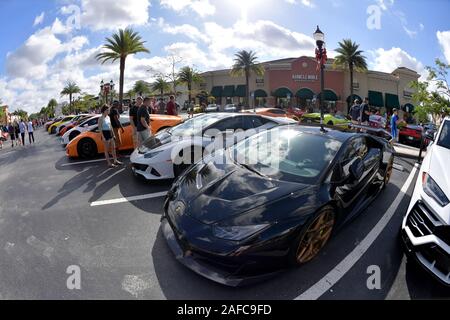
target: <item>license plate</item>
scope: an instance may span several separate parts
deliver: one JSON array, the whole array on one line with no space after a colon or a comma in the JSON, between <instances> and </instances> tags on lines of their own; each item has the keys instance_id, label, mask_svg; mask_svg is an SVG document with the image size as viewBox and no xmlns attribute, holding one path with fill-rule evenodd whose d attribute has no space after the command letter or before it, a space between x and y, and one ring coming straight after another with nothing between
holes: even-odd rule
<instances>
[{"instance_id":1,"label":"license plate","mask_svg":"<svg viewBox=\"0 0 450 320\"><path fill-rule=\"evenodd\" d=\"M408 136L409 141L410 140L414 140L414 138L410 136Z\"/></svg>"}]
</instances>

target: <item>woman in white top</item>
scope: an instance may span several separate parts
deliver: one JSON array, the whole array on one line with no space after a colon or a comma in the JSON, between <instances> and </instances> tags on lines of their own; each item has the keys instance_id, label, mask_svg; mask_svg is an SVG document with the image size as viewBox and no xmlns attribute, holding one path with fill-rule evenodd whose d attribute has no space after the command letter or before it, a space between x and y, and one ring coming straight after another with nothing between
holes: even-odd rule
<instances>
[{"instance_id":1,"label":"woman in white top","mask_svg":"<svg viewBox=\"0 0 450 320\"><path fill-rule=\"evenodd\" d=\"M98 121L98 128L101 135L102 140L104 144L104 149L105 157L109 168L114 168L118 165L123 164L117 160L116 150L113 131L112 130L110 122L107 120L109 113L109 106L106 105L101 108L101 116ZM113 158L113 163L111 163L109 153L111 150Z\"/></svg>"},{"instance_id":2,"label":"woman in white top","mask_svg":"<svg viewBox=\"0 0 450 320\"><path fill-rule=\"evenodd\" d=\"M30 119L30 122L29 120L27 124L27 128L29 139L29 140L30 145L31 143L35 143L34 132L33 123Z\"/></svg>"}]
</instances>

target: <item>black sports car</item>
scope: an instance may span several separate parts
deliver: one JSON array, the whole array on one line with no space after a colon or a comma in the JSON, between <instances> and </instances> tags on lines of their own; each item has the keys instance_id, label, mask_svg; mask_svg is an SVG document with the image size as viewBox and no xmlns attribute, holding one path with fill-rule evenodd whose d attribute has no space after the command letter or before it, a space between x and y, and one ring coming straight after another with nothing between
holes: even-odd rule
<instances>
[{"instance_id":1,"label":"black sports car","mask_svg":"<svg viewBox=\"0 0 450 320\"><path fill-rule=\"evenodd\" d=\"M317 127L290 125L276 128L249 138L228 149L216 152L203 162L196 164L175 182L166 199L162 227L164 235L177 259L193 271L216 282L231 286L239 286L263 279L290 265L300 265L313 259L326 244L333 232L365 208L389 182L393 165L393 149L385 139L365 133L346 132L334 129L323 131Z\"/></svg>"}]
</instances>

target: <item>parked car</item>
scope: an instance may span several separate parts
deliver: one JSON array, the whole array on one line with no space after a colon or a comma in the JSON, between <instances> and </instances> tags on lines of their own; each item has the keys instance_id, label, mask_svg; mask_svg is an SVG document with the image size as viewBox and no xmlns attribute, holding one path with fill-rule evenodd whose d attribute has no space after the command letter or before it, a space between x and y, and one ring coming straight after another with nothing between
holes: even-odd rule
<instances>
[{"instance_id":1,"label":"parked car","mask_svg":"<svg viewBox=\"0 0 450 320\"><path fill-rule=\"evenodd\" d=\"M79 157L87 159L95 157L98 154L104 152L104 145L97 125L91 130L80 134L71 141L70 141L66 147L66 155L69 157ZM157 115L151 114L151 129L153 134L170 127L178 124L182 122L182 118L177 116ZM133 150L134 148L132 136L132 128L130 124L129 116L121 115L120 120L125 131L122 135L122 143L119 150Z\"/></svg>"},{"instance_id":2,"label":"parked car","mask_svg":"<svg viewBox=\"0 0 450 320\"><path fill-rule=\"evenodd\" d=\"M450 154L450 117L447 117L442 124L436 136L428 136L429 140L434 140L429 147L422 164L408 210L403 220L401 233L404 247L408 257L416 261L435 278L445 285L450 286L450 168L449 164Z\"/></svg>"},{"instance_id":3,"label":"parked car","mask_svg":"<svg viewBox=\"0 0 450 320\"><path fill-rule=\"evenodd\" d=\"M201 105L195 105L194 110L193 110L195 114L197 114L205 112L205 111Z\"/></svg>"},{"instance_id":4,"label":"parked car","mask_svg":"<svg viewBox=\"0 0 450 320\"><path fill-rule=\"evenodd\" d=\"M176 258L189 269L209 279L228 286L240 286L269 277L286 266L301 265L313 260L328 242L334 232L364 210L389 182L393 166L393 149L386 140L368 134L333 130L322 131L320 127L289 125L277 127L250 137L233 147L211 155L193 166L175 181L165 201L162 223L163 234ZM253 155L252 161L242 162L246 155ZM278 137L269 139L267 135Z\"/></svg>"},{"instance_id":5,"label":"parked car","mask_svg":"<svg viewBox=\"0 0 450 320\"><path fill-rule=\"evenodd\" d=\"M286 111L282 109L276 108L256 108L255 111L256 114L268 116L273 117L282 117L287 118L288 116Z\"/></svg>"},{"instance_id":6,"label":"parked car","mask_svg":"<svg viewBox=\"0 0 450 320\"><path fill-rule=\"evenodd\" d=\"M236 112L237 110L237 106L234 104L229 104L225 105L225 106L223 110L225 112Z\"/></svg>"},{"instance_id":7,"label":"parked car","mask_svg":"<svg viewBox=\"0 0 450 320\"><path fill-rule=\"evenodd\" d=\"M81 115L79 115L75 117L71 120L60 124L60 125L57 126L56 131L56 135L58 136L62 136L62 130L64 130L67 126L71 126L77 124L80 120L82 121L91 115L85 114Z\"/></svg>"},{"instance_id":8,"label":"parked car","mask_svg":"<svg viewBox=\"0 0 450 320\"><path fill-rule=\"evenodd\" d=\"M422 136L423 130L424 130L422 126L418 125L407 124L406 126L402 126L399 130L399 138L398 136L399 143L411 145L418 147L420 147ZM425 143L428 144L428 141Z\"/></svg>"},{"instance_id":9,"label":"parked car","mask_svg":"<svg viewBox=\"0 0 450 320\"><path fill-rule=\"evenodd\" d=\"M211 104L206 107L205 112L219 112L220 110L220 105L215 104Z\"/></svg>"},{"instance_id":10,"label":"parked car","mask_svg":"<svg viewBox=\"0 0 450 320\"><path fill-rule=\"evenodd\" d=\"M61 128L60 129L58 135L62 136L69 130L75 127L80 125L81 123L90 118L95 115L93 114L88 114L80 116L80 118L72 120L69 124L65 125L65 127Z\"/></svg>"},{"instance_id":11,"label":"parked car","mask_svg":"<svg viewBox=\"0 0 450 320\"><path fill-rule=\"evenodd\" d=\"M297 121L300 121L302 117L305 112L300 109L301 108L294 107L290 107L287 109L287 113L288 117L289 117Z\"/></svg>"},{"instance_id":12,"label":"parked car","mask_svg":"<svg viewBox=\"0 0 450 320\"><path fill-rule=\"evenodd\" d=\"M69 130L65 133L64 134L61 139L61 143L65 146L72 140L80 134L84 132L89 131L96 128L98 124L98 120L100 116L101 115L96 115L94 116L89 118L80 123L79 125Z\"/></svg>"},{"instance_id":13,"label":"parked car","mask_svg":"<svg viewBox=\"0 0 450 320\"><path fill-rule=\"evenodd\" d=\"M57 127L62 124L70 121L77 116L73 115L70 115L70 116L63 117L60 121L55 122L48 127L48 133L51 134L56 134Z\"/></svg>"},{"instance_id":14,"label":"parked car","mask_svg":"<svg viewBox=\"0 0 450 320\"><path fill-rule=\"evenodd\" d=\"M131 156L132 169L135 175L140 176L148 180L154 180L171 179L178 176L188 168L191 164L196 162L209 152L208 147L216 141L217 137L205 135L212 130L216 130L223 133L229 130L265 130L281 124L291 124L296 122L290 119L272 118L250 114L218 113L208 114L200 115L168 130L164 131L149 139L145 142L143 146L133 152ZM245 135L235 135L230 137L226 137L228 140L223 142L222 146L226 147L228 143L234 144L235 140L244 139ZM175 158L183 159L187 156L187 161L183 162Z\"/></svg>"},{"instance_id":15,"label":"parked car","mask_svg":"<svg viewBox=\"0 0 450 320\"><path fill-rule=\"evenodd\" d=\"M344 116L340 115L324 114L324 123L327 125L345 125L350 123L350 121ZM320 123L320 113L306 113L302 115L301 121L305 123Z\"/></svg>"}]
</instances>

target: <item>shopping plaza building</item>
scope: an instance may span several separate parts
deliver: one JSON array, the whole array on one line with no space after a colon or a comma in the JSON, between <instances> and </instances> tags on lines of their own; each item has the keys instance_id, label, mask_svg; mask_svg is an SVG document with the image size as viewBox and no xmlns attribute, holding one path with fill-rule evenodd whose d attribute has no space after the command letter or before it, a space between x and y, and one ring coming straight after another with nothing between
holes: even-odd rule
<instances>
[{"instance_id":1,"label":"shopping plaza building","mask_svg":"<svg viewBox=\"0 0 450 320\"><path fill-rule=\"evenodd\" d=\"M314 58L303 56L298 58L283 59L262 63L265 70L264 75L259 77L252 74L249 82L250 102L250 107L259 106L295 106L311 111L318 111L320 95L320 71ZM420 76L417 72L404 67L400 67L389 73L379 72L370 70L363 73L355 72L353 84L354 92L354 98L363 99L368 96L372 107L390 112L394 107L411 113L413 109L412 95L414 91L410 88L410 83L417 80ZM203 81L198 85L198 90L208 92L210 97L214 97L216 104L243 103L246 95L245 77L230 76L230 69L206 72L202 74ZM324 98L328 111L347 113L353 99L350 96L350 72L333 66L333 60L329 58L325 71L325 83Z\"/></svg>"}]
</instances>

